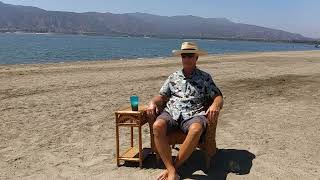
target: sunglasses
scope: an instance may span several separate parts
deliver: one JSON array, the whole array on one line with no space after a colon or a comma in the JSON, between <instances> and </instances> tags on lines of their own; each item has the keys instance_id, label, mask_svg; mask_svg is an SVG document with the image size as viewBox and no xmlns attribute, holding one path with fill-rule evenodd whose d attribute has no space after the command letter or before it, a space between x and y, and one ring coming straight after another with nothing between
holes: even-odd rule
<instances>
[{"instance_id":1,"label":"sunglasses","mask_svg":"<svg viewBox=\"0 0 320 180\"><path fill-rule=\"evenodd\" d=\"M181 54L182 59L183 58L187 58L187 57L191 58L195 56L195 53L185 53Z\"/></svg>"}]
</instances>

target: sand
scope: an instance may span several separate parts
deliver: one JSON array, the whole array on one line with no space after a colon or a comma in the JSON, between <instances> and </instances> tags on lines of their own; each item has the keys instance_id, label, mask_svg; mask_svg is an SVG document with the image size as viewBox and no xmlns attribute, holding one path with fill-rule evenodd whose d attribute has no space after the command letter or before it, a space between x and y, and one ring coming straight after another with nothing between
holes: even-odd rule
<instances>
[{"instance_id":1,"label":"sand","mask_svg":"<svg viewBox=\"0 0 320 180\"><path fill-rule=\"evenodd\" d=\"M154 155L146 159L143 169L138 168L136 164L129 163L118 168L115 161L115 124L114 111L129 104L129 95L138 94L142 104L148 103L152 96L156 95L163 82L169 74L181 68L180 61L176 58L156 59L107 61L84 62L36 65L0 65L0 179L154 179L162 170L163 166L154 166ZM199 58L198 67L210 73L225 96L225 105L219 120L217 132L217 143L220 150L208 172L202 172L203 157L201 151L196 151L180 170L184 179L319 179L320 171L320 51L301 51L299 52L273 52L207 56ZM121 146L128 147L128 129L122 129ZM149 128L144 125L143 134L144 146L149 147Z\"/></svg>"}]
</instances>

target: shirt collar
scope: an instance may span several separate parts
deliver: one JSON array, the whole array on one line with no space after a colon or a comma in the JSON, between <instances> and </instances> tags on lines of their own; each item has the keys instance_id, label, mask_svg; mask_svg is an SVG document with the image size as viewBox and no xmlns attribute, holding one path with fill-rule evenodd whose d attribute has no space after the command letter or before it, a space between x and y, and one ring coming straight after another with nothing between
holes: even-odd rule
<instances>
[{"instance_id":1,"label":"shirt collar","mask_svg":"<svg viewBox=\"0 0 320 180\"><path fill-rule=\"evenodd\" d=\"M179 76L180 75L185 79L191 79L195 77L198 73L198 71L199 71L197 67L196 66L192 73L190 77L189 78L185 77L184 72L183 74L183 70L182 68L179 72Z\"/></svg>"}]
</instances>

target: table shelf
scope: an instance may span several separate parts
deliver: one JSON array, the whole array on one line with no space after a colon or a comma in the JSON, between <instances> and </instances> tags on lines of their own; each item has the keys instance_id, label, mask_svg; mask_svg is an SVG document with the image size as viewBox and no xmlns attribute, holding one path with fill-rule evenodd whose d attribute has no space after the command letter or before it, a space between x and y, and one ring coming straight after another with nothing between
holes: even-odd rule
<instances>
[{"instance_id":1,"label":"table shelf","mask_svg":"<svg viewBox=\"0 0 320 180\"><path fill-rule=\"evenodd\" d=\"M124 153L119 157L119 159L127 161L134 161L139 162L139 148L137 147L132 147L130 148ZM142 153L142 160L144 160L151 152L151 148L143 148Z\"/></svg>"},{"instance_id":2,"label":"table shelf","mask_svg":"<svg viewBox=\"0 0 320 180\"><path fill-rule=\"evenodd\" d=\"M145 111L146 106L140 106L138 111L132 111L128 108L121 110L115 112L116 120L116 138L117 162L117 166L120 166L120 160L129 161L139 162L139 165L141 169L142 167L142 163L145 158L150 154L151 150L151 148L142 148L142 126L148 122ZM131 134L130 140L131 144L130 148L125 151L121 156L120 154L119 139L119 130L120 126L125 128L129 127L131 130L130 136ZM134 146L133 145L133 128L138 128L138 147ZM151 140L150 138L150 142L151 144Z\"/></svg>"}]
</instances>

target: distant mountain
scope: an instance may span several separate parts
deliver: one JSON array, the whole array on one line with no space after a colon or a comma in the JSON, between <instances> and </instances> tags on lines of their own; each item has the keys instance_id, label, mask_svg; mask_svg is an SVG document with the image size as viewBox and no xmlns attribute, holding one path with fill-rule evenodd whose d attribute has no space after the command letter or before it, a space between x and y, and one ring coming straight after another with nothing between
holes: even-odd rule
<instances>
[{"instance_id":1,"label":"distant mountain","mask_svg":"<svg viewBox=\"0 0 320 180\"><path fill-rule=\"evenodd\" d=\"M201 38L224 39L236 39L257 40L274 41L278 40L287 41L304 41L313 40L298 34L290 33L285 31L245 24L231 22L230 20L223 18L205 18L193 16L174 16L170 17L141 13L132 13L122 14L102 13L90 12L82 13L51 11L47 11L36 7L13 5L7 4L0 2L0 32L14 32L21 31L26 32L49 33L88 34L97 34L117 36L138 36L161 37L188 38Z\"/></svg>"}]
</instances>

